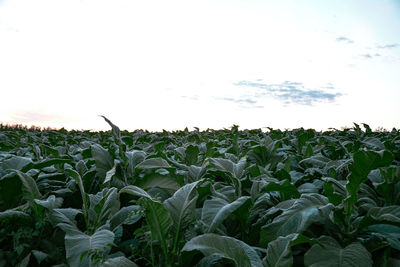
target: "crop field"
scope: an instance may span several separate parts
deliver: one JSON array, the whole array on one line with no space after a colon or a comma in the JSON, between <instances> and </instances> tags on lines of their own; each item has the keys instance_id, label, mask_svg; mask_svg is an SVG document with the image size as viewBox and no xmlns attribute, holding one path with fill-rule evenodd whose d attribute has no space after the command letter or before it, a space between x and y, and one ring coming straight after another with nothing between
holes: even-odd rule
<instances>
[{"instance_id":1,"label":"crop field","mask_svg":"<svg viewBox=\"0 0 400 267\"><path fill-rule=\"evenodd\" d=\"M104 116L112 131L103 132L29 129L1 125L0 130L0 266L232 266L400 266L400 130L374 131L366 124L356 125L351 129L323 131L309 129L281 130L240 130L236 125L224 130L153 132L139 130L132 132L122 131Z\"/></svg>"}]
</instances>

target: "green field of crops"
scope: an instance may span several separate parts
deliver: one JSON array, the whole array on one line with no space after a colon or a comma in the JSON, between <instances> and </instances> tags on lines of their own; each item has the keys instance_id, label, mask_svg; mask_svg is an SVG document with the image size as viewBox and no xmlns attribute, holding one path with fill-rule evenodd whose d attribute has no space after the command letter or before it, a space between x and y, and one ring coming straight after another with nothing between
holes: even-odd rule
<instances>
[{"instance_id":1,"label":"green field of crops","mask_svg":"<svg viewBox=\"0 0 400 267\"><path fill-rule=\"evenodd\" d=\"M0 266L269 266L400 266L400 130L373 131L366 124L343 130L317 131L310 129L282 130L240 130L238 126L222 130L160 132L136 131L132 132L122 131L105 117L112 131L104 132L29 129L1 125L0 130Z\"/></svg>"}]
</instances>

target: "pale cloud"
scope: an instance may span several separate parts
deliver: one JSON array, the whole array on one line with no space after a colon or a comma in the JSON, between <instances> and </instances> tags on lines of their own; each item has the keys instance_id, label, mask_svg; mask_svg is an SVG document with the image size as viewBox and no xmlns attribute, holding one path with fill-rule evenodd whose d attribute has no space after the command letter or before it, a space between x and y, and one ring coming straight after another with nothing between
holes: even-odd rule
<instances>
[{"instance_id":1,"label":"pale cloud","mask_svg":"<svg viewBox=\"0 0 400 267\"><path fill-rule=\"evenodd\" d=\"M233 84L242 87L247 87L259 89L254 93L257 98L268 97L272 97L276 99L280 100L287 105L291 104L312 105L319 102L333 102L339 97L343 95L338 92L331 92L336 90L334 86L330 82L325 86L318 88L314 89L305 87L304 83L287 81L279 84L270 84L243 80ZM251 104L255 104L255 102Z\"/></svg>"},{"instance_id":2,"label":"pale cloud","mask_svg":"<svg viewBox=\"0 0 400 267\"><path fill-rule=\"evenodd\" d=\"M382 49L390 49L400 47L400 44L396 43L394 43L392 44L379 45L375 47L377 48Z\"/></svg>"},{"instance_id":3,"label":"pale cloud","mask_svg":"<svg viewBox=\"0 0 400 267\"><path fill-rule=\"evenodd\" d=\"M351 39L343 36L338 37L336 38L336 42L342 42L350 44L354 43L355 42Z\"/></svg>"}]
</instances>

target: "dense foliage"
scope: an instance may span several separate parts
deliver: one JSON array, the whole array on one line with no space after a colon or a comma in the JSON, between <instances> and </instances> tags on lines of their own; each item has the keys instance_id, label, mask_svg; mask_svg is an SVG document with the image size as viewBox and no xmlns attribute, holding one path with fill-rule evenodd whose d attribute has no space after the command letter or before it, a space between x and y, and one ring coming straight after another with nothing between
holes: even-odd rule
<instances>
[{"instance_id":1,"label":"dense foliage","mask_svg":"<svg viewBox=\"0 0 400 267\"><path fill-rule=\"evenodd\" d=\"M0 127L0 266L241 266L400 266L400 134L398 130L375 132L366 124L345 130L334 130L323 132L301 129L286 131L270 129L266 132L259 130L239 130L237 126L222 130L161 132L155 133L145 131L125 132L104 117L113 130L108 132L24 129L20 127Z\"/></svg>"}]
</instances>

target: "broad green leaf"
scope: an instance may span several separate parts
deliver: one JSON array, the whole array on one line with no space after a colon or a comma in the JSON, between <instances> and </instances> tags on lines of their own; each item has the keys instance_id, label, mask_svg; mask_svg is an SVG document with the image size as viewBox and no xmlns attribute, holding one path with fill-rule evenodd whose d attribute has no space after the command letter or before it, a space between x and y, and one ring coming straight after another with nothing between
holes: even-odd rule
<instances>
[{"instance_id":1,"label":"broad green leaf","mask_svg":"<svg viewBox=\"0 0 400 267\"><path fill-rule=\"evenodd\" d=\"M29 265L31 254L30 252L29 254L17 264L17 267L28 267Z\"/></svg>"},{"instance_id":2,"label":"broad green leaf","mask_svg":"<svg viewBox=\"0 0 400 267\"><path fill-rule=\"evenodd\" d=\"M139 187L131 185L127 185L129 186L126 186L119 191L119 194L126 193L134 196L143 197L150 199L153 199L153 197L146 192L146 191Z\"/></svg>"},{"instance_id":3,"label":"broad green leaf","mask_svg":"<svg viewBox=\"0 0 400 267\"><path fill-rule=\"evenodd\" d=\"M120 207L120 203L118 197L117 188L105 188L100 192L95 195L89 194L90 203L90 207L88 213L88 226L93 230L95 230L104 225L105 225L108 220L118 211Z\"/></svg>"},{"instance_id":4,"label":"broad green leaf","mask_svg":"<svg viewBox=\"0 0 400 267\"><path fill-rule=\"evenodd\" d=\"M299 162L299 164L304 165L308 165L313 167L324 168L326 164L331 160L321 154L318 154L305 159L304 159Z\"/></svg>"},{"instance_id":5,"label":"broad green leaf","mask_svg":"<svg viewBox=\"0 0 400 267\"><path fill-rule=\"evenodd\" d=\"M266 246L271 241L280 236L286 236L293 233L301 233L314 223L319 223L323 224L328 218L329 214L333 207L326 197L319 194L308 194L310 195L303 194L299 200L298 198L289 209L283 211L283 213L274 219L272 223L269 223L262 227L260 242L261 246Z\"/></svg>"},{"instance_id":6,"label":"broad green leaf","mask_svg":"<svg viewBox=\"0 0 400 267\"><path fill-rule=\"evenodd\" d=\"M186 148L185 153L186 158L185 160L187 165L193 165L197 164L198 160L198 158L199 152L200 152L198 147L193 145L190 145Z\"/></svg>"},{"instance_id":7,"label":"broad green leaf","mask_svg":"<svg viewBox=\"0 0 400 267\"><path fill-rule=\"evenodd\" d=\"M167 242L169 238L168 239L168 234L169 230L173 223L170 215L168 211L164 206L164 205L158 202L152 200L147 198L143 201L143 205L145 209L145 214L148 225L149 224L151 232L153 238L159 241L163 250L167 263L168 261L168 255L169 255Z\"/></svg>"},{"instance_id":8,"label":"broad green leaf","mask_svg":"<svg viewBox=\"0 0 400 267\"><path fill-rule=\"evenodd\" d=\"M138 150L135 150L126 152L125 153L126 158L127 162L127 173L128 177L133 178L134 176L136 166L145 159L146 155L146 152Z\"/></svg>"},{"instance_id":9,"label":"broad green leaf","mask_svg":"<svg viewBox=\"0 0 400 267\"><path fill-rule=\"evenodd\" d=\"M136 168L143 169L147 169L166 168L171 168L167 161L162 158L151 158L143 161L137 165L136 164Z\"/></svg>"},{"instance_id":10,"label":"broad green leaf","mask_svg":"<svg viewBox=\"0 0 400 267\"><path fill-rule=\"evenodd\" d=\"M219 198L213 198L205 201L202 211L202 219L208 227L206 232L211 233L209 232L214 232L217 227L230 215L238 209L243 205L247 205L251 202L251 198L248 196L243 196L230 203L223 199Z\"/></svg>"},{"instance_id":11,"label":"broad green leaf","mask_svg":"<svg viewBox=\"0 0 400 267\"><path fill-rule=\"evenodd\" d=\"M169 176L156 173L152 173L145 176L141 179L136 181L136 185L141 188L147 190L152 188L157 187L166 191L171 194L175 193L179 188L180 187L177 181L173 178Z\"/></svg>"},{"instance_id":12,"label":"broad green leaf","mask_svg":"<svg viewBox=\"0 0 400 267\"><path fill-rule=\"evenodd\" d=\"M87 253L94 250L105 251L108 245L113 243L114 239L114 233L108 230L103 229L94 233L92 236L87 235L81 232L72 234L66 234L65 239L65 245L66 257L67 261L70 266L89 266L88 258Z\"/></svg>"},{"instance_id":13,"label":"broad green leaf","mask_svg":"<svg viewBox=\"0 0 400 267\"><path fill-rule=\"evenodd\" d=\"M174 223L175 229L179 232L182 228L186 227L189 223L195 219L194 214L195 216L196 201L198 197L198 192L197 194L196 187L200 181L197 181L186 185L182 187L171 197L164 201L164 206L169 212Z\"/></svg>"},{"instance_id":14,"label":"broad green leaf","mask_svg":"<svg viewBox=\"0 0 400 267\"><path fill-rule=\"evenodd\" d=\"M25 199L31 203L33 203L33 200L37 198L37 199L41 199L41 195L37 187L36 183L34 179L28 175L20 171L17 170L15 171L20 180L22 184L22 194Z\"/></svg>"},{"instance_id":15,"label":"broad green leaf","mask_svg":"<svg viewBox=\"0 0 400 267\"><path fill-rule=\"evenodd\" d=\"M106 172L105 178L103 182L104 184L110 181L111 181L111 180L115 174L116 173L116 169L119 162L118 160L114 160L114 164L112 168Z\"/></svg>"},{"instance_id":16,"label":"broad green leaf","mask_svg":"<svg viewBox=\"0 0 400 267\"><path fill-rule=\"evenodd\" d=\"M82 179L79 173L76 171L72 169L65 169L65 172L75 179L75 181L79 188L81 195L83 205L82 207L85 220L88 220L89 204L88 196L85 192L85 191Z\"/></svg>"},{"instance_id":17,"label":"broad green leaf","mask_svg":"<svg viewBox=\"0 0 400 267\"><path fill-rule=\"evenodd\" d=\"M389 242L391 246L395 249L400 251L400 227L391 225L383 224L376 224L368 227L367 230L371 232L370 233L375 235L379 234L385 238L387 242Z\"/></svg>"},{"instance_id":18,"label":"broad green leaf","mask_svg":"<svg viewBox=\"0 0 400 267\"><path fill-rule=\"evenodd\" d=\"M171 216L173 223L173 227L175 232L174 243L174 249L175 251L180 236L183 231L189 224L195 220L195 215L196 203L198 195L196 188L200 181L197 181L190 184L188 184L182 187L171 197L164 201L164 206L169 212Z\"/></svg>"},{"instance_id":19,"label":"broad green leaf","mask_svg":"<svg viewBox=\"0 0 400 267\"><path fill-rule=\"evenodd\" d=\"M308 243L313 244L317 243L317 241L306 237L300 234L291 234L284 237L281 236L276 239L268 244L268 246L265 258L263 260L264 266L269 267L275 266L278 267L293 266L293 258L291 248L292 246L304 243Z\"/></svg>"},{"instance_id":20,"label":"broad green leaf","mask_svg":"<svg viewBox=\"0 0 400 267\"><path fill-rule=\"evenodd\" d=\"M324 192L327 197L328 197L329 201L330 202L336 206L340 204L345 199L347 195L347 190L346 192L345 185L340 181L329 177L325 177L321 179L324 181Z\"/></svg>"},{"instance_id":21,"label":"broad green leaf","mask_svg":"<svg viewBox=\"0 0 400 267\"><path fill-rule=\"evenodd\" d=\"M27 157L14 156L1 162L1 168L4 170L21 170L26 166L31 163L32 163L32 159L31 159Z\"/></svg>"},{"instance_id":22,"label":"broad green leaf","mask_svg":"<svg viewBox=\"0 0 400 267\"><path fill-rule=\"evenodd\" d=\"M82 213L82 211L77 209L69 208L65 208L61 209L53 209L51 214L50 215L50 221L55 225L56 225L61 228L64 232L69 233L75 233L79 232L78 228L77 227L75 217L80 213Z\"/></svg>"},{"instance_id":23,"label":"broad green leaf","mask_svg":"<svg viewBox=\"0 0 400 267\"><path fill-rule=\"evenodd\" d=\"M378 149L381 150L385 149L385 147L383 143L377 138L373 137L369 137L365 139L361 142L372 148Z\"/></svg>"},{"instance_id":24,"label":"broad green leaf","mask_svg":"<svg viewBox=\"0 0 400 267\"><path fill-rule=\"evenodd\" d=\"M25 221L28 222L32 220L31 216L25 212L13 210L5 210L7 211L0 212L0 221L19 220Z\"/></svg>"},{"instance_id":25,"label":"broad green leaf","mask_svg":"<svg viewBox=\"0 0 400 267\"><path fill-rule=\"evenodd\" d=\"M100 145L99 144L95 144L91 146L91 148L92 156L95 161L96 167L96 171L97 175L101 180L102 181L105 179L107 171L108 171L113 168L114 164L114 160L112 156L109 152L109 151L104 148Z\"/></svg>"},{"instance_id":26,"label":"broad green leaf","mask_svg":"<svg viewBox=\"0 0 400 267\"><path fill-rule=\"evenodd\" d=\"M136 205L131 205L122 208L117 212L116 212L110 220L110 230L114 231L120 226L124 224L128 224L129 225L134 223L138 221L142 216L140 212L141 208L140 206Z\"/></svg>"},{"instance_id":27,"label":"broad green leaf","mask_svg":"<svg viewBox=\"0 0 400 267\"><path fill-rule=\"evenodd\" d=\"M304 262L305 266L315 267L320 266L327 266L325 267L334 266L348 267L353 266L361 266L365 267L372 266L372 262L371 255L364 246L357 242L351 244L343 248L340 245L336 240L331 237L327 236L323 236L318 239L320 244L316 244L311 247L306 253L304 257Z\"/></svg>"},{"instance_id":28,"label":"broad green leaf","mask_svg":"<svg viewBox=\"0 0 400 267\"><path fill-rule=\"evenodd\" d=\"M291 198L292 197L299 198L300 194L298 190L290 181L285 179L285 180L280 181L274 178L264 178L262 181L262 186L259 187L265 192L272 192L276 191L280 193L283 200L286 200Z\"/></svg>"},{"instance_id":29,"label":"broad green leaf","mask_svg":"<svg viewBox=\"0 0 400 267\"><path fill-rule=\"evenodd\" d=\"M400 224L400 206L395 206L377 207L373 207L368 211L367 215L363 217L360 223L359 227L360 229L376 224Z\"/></svg>"},{"instance_id":30,"label":"broad green leaf","mask_svg":"<svg viewBox=\"0 0 400 267\"><path fill-rule=\"evenodd\" d=\"M105 261L102 265L104 267L137 267L139 266L125 257L123 256L119 256L121 257L110 258Z\"/></svg>"},{"instance_id":31,"label":"broad green leaf","mask_svg":"<svg viewBox=\"0 0 400 267\"><path fill-rule=\"evenodd\" d=\"M257 253L254 249L245 243L237 239L231 237L218 235L208 233L210 234L205 234L195 237L186 243L182 250L183 251L190 251L197 250L202 252L205 256L216 255L229 259L233 261L237 267L259 267L263 266L262 262Z\"/></svg>"},{"instance_id":32,"label":"broad green leaf","mask_svg":"<svg viewBox=\"0 0 400 267\"><path fill-rule=\"evenodd\" d=\"M243 157L238 163L234 163L234 162L228 159L220 158L210 158L210 160L214 165L218 171L219 170L224 171L230 173L234 178L241 179L244 174L246 163L247 158Z\"/></svg>"},{"instance_id":33,"label":"broad green leaf","mask_svg":"<svg viewBox=\"0 0 400 267\"><path fill-rule=\"evenodd\" d=\"M48 254L41 251L35 250L33 250L31 251L34 256L39 264L49 256Z\"/></svg>"},{"instance_id":34,"label":"broad green leaf","mask_svg":"<svg viewBox=\"0 0 400 267\"><path fill-rule=\"evenodd\" d=\"M45 200L43 200L35 199L34 202L39 205L44 207L50 210L58 208L60 208L63 202L63 198L57 198L53 195L51 195Z\"/></svg>"}]
</instances>

